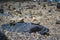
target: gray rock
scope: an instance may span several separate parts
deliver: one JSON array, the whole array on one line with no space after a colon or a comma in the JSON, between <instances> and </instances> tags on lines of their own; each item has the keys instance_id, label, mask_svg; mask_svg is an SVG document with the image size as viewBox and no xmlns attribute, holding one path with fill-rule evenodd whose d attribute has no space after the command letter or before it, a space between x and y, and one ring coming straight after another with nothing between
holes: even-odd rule
<instances>
[{"instance_id":1,"label":"gray rock","mask_svg":"<svg viewBox=\"0 0 60 40\"><path fill-rule=\"evenodd\" d=\"M6 30L12 32L18 32L16 33L23 32L27 32L31 33L36 32L34 33L39 32L41 33L39 34L45 35L48 31L49 33L49 29L41 25L37 25L29 23L15 23L14 26L10 26L10 24L3 24L1 28L1 29Z\"/></svg>"}]
</instances>

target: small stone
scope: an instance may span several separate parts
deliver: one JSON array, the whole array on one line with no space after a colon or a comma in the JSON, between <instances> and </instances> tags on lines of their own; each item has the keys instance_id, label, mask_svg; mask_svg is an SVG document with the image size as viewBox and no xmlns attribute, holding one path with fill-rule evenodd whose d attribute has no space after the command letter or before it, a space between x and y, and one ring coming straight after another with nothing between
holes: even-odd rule
<instances>
[{"instance_id":1,"label":"small stone","mask_svg":"<svg viewBox=\"0 0 60 40\"><path fill-rule=\"evenodd\" d=\"M0 9L0 13L4 13L4 10L2 9Z\"/></svg>"},{"instance_id":2,"label":"small stone","mask_svg":"<svg viewBox=\"0 0 60 40\"><path fill-rule=\"evenodd\" d=\"M56 21L56 24L60 24L60 21Z\"/></svg>"},{"instance_id":3,"label":"small stone","mask_svg":"<svg viewBox=\"0 0 60 40\"><path fill-rule=\"evenodd\" d=\"M14 6L13 10L17 9L15 8Z\"/></svg>"},{"instance_id":4,"label":"small stone","mask_svg":"<svg viewBox=\"0 0 60 40\"><path fill-rule=\"evenodd\" d=\"M44 7L46 7L45 3L43 6Z\"/></svg>"},{"instance_id":5,"label":"small stone","mask_svg":"<svg viewBox=\"0 0 60 40\"><path fill-rule=\"evenodd\" d=\"M53 10L51 9L49 10L47 11L50 12Z\"/></svg>"},{"instance_id":6,"label":"small stone","mask_svg":"<svg viewBox=\"0 0 60 40\"><path fill-rule=\"evenodd\" d=\"M39 6L41 3L38 3Z\"/></svg>"},{"instance_id":7,"label":"small stone","mask_svg":"<svg viewBox=\"0 0 60 40\"><path fill-rule=\"evenodd\" d=\"M22 19L17 23L24 23L24 19Z\"/></svg>"},{"instance_id":8,"label":"small stone","mask_svg":"<svg viewBox=\"0 0 60 40\"><path fill-rule=\"evenodd\" d=\"M11 20L10 23L10 25L15 25L15 21L13 20Z\"/></svg>"}]
</instances>

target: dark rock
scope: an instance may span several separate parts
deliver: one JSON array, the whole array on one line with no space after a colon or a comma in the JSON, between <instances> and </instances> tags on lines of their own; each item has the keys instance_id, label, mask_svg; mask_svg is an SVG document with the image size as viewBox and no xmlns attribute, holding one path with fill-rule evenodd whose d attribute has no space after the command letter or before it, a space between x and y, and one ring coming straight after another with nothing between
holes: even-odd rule
<instances>
[{"instance_id":1,"label":"dark rock","mask_svg":"<svg viewBox=\"0 0 60 40\"><path fill-rule=\"evenodd\" d=\"M8 39L4 33L0 32L0 40L8 40Z\"/></svg>"},{"instance_id":2,"label":"dark rock","mask_svg":"<svg viewBox=\"0 0 60 40\"><path fill-rule=\"evenodd\" d=\"M0 9L0 13L4 13L4 10L2 9Z\"/></svg>"},{"instance_id":3,"label":"dark rock","mask_svg":"<svg viewBox=\"0 0 60 40\"><path fill-rule=\"evenodd\" d=\"M41 3L38 3L39 6Z\"/></svg>"},{"instance_id":4,"label":"dark rock","mask_svg":"<svg viewBox=\"0 0 60 40\"><path fill-rule=\"evenodd\" d=\"M48 34L49 30L48 28L43 28L40 33L42 35L48 35L49 33Z\"/></svg>"},{"instance_id":5,"label":"dark rock","mask_svg":"<svg viewBox=\"0 0 60 40\"><path fill-rule=\"evenodd\" d=\"M10 24L3 24L1 28L1 29L10 31L11 32L17 32L17 33L21 32L25 32L34 33L38 32L39 33L42 35L48 35L49 29L41 25L39 25L28 23L16 23L15 26L11 27L11 26L8 25Z\"/></svg>"},{"instance_id":6,"label":"dark rock","mask_svg":"<svg viewBox=\"0 0 60 40\"><path fill-rule=\"evenodd\" d=\"M8 5L8 10L12 10L11 7L13 5Z\"/></svg>"},{"instance_id":7,"label":"dark rock","mask_svg":"<svg viewBox=\"0 0 60 40\"><path fill-rule=\"evenodd\" d=\"M49 33L49 29L45 27L40 25L41 26L37 26L30 29L30 33L34 33L38 32L42 35L49 35L48 31Z\"/></svg>"},{"instance_id":8,"label":"dark rock","mask_svg":"<svg viewBox=\"0 0 60 40\"><path fill-rule=\"evenodd\" d=\"M36 5L32 5L32 7L36 7Z\"/></svg>"},{"instance_id":9,"label":"dark rock","mask_svg":"<svg viewBox=\"0 0 60 40\"><path fill-rule=\"evenodd\" d=\"M15 25L15 21L13 20L10 21L10 26Z\"/></svg>"},{"instance_id":10,"label":"dark rock","mask_svg":"<svg viewBox=\"0 0 60 40\"><path fill-rule=\"evenodd\" d=\"M57 3L57 9L60 9L60 3Z\"/></svg>"},{"instance_id":11,"label":"dark rock","mask_svg":"<svg viewBox=\"0 0 60 40\"><path fill-rule=\"evenodd\" d=\"M2 10L4 7L2 4L1 6Z\"/></svg>"},{"instance_id":12,"label":"dark rock","mask_svg":"<svg viewBox=\"0 0 60 40\"><path fill-rule=\"evenodd\" d=\"M12 5L9 5L8 8L10 9Z\"/></svg>"},{"instance_id":13,"label":"dark rock","mask_svg":"<svg viewBox=\"0 0 60 40\"><path fill-rule=\"evenodd\" d=\"M46 7L45 3L43 6L44 7Z\"/></svg>"},{"instance_id":14,"label":"dark rock","mask_svg":"<svg viewBox=\"0 0 60 40\"><path fill-rule=\"evenodd\" d=\"M19 14L22 14L21 11L16 11L18 10L14 11Z\"/></svg>"},{"instance_id":15,"label":"dark rock","mask_svg":"<svg viewBox=\"0 0 60 40\"><path fill-rule=\"evenodd\" d=\"M6 6L8 6L7 2L5 5Z\"/></svg>"},{"instance_id":16,"label":"dark rock","mask_svg":"<svg viewBox=\"0 0 60 40\"><path fill-rule=\"evenodd\" d=\"M13 10L17 9L15 8L14 6Z\"/></svg>"},{"instance_id":17,"label":"dark rock","mask_svg":"<svg viewBox=\"0 0 60 40\"><path fill-rule=\"evenodd\" d=\"M60 21L56 21L56 24L60 24Z\"/></svg>"},{"instance_id":18,"label":"dark rock","mask_svg":"<svg viewBox=\"0 0 60 40\"><path fill-rule=\"evenodd\" d=\"M53 10L51 9L49 10L47 11L50 12Z\"/></svg>"},{"instance_id":19,"label":"dark rock","mask_svg":"<svg viewBox=\"0 0 60 40\"><path fill-rule=\"evenodd\" d=\"M35 32L34 33L38 32L42 30L40 27L34 27L32 28L31 28L29 33Z\"/></svg>"}]
</instances>

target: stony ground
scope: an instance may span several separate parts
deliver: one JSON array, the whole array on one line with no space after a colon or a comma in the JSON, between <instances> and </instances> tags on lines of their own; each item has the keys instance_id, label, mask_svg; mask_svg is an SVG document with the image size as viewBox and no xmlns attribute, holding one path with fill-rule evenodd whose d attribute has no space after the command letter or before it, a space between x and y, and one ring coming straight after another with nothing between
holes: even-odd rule
<instances>
[{"instance_id":1,"label":"stony ground","mask_svg":"<svg viewBox=\"0 0 60 40\"><path fill-rule=\"evenodd\" d=\"M16 22L20 22L23 18L24 20L24 22L31 23L39 24L44 26L48 28L49 28L50 32L49 30L50 35L48 36L39 34L38 32L36 33L31 33L31 34L27 32L25 33L19 32L21 33L6 31L8 30L4 30L4 34L8 37L9 40L60 40L60 25L55 23L57 22L56 21L60 20L60 12L58 11L56 11L56 6L55 5L53 6L48 6L45 2L44 4L46 4L46 7L43 6L43 4L42 2L40 5L36 2L23 2L25 3L17 2L8 2L6 3L1 3L0 6L2 5L3 7L1 8L4 8L4 13L0 13L0 26L4 25L2 24L10 23L11 20L14 20ZM34 5L34 7L31 6ZM10 7L9 8L9 6L10 6Z\"/></svg>"}]
</instances>

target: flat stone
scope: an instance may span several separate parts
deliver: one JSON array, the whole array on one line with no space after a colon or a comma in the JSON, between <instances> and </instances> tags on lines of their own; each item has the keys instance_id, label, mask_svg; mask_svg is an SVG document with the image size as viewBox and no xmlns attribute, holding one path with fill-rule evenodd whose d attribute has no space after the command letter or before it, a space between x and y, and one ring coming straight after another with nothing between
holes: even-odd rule
<instances>
[{"instance_id":1,"label":"flat stone","mask_svg":"<svg viewBox=\"0 0 60 40\"><path fill-rule=\"evenodd\" d=\"M1 29L6 30L12 32L18 32L16 33L23 32L31 32L29 33L36 32L40 32L40 34L43 34L49 32L49 29L41 25L37 25L29 23L17 23L13 26L10 26L10 24L3 24L1 28Z\"/></svg>"}]
</instances>

